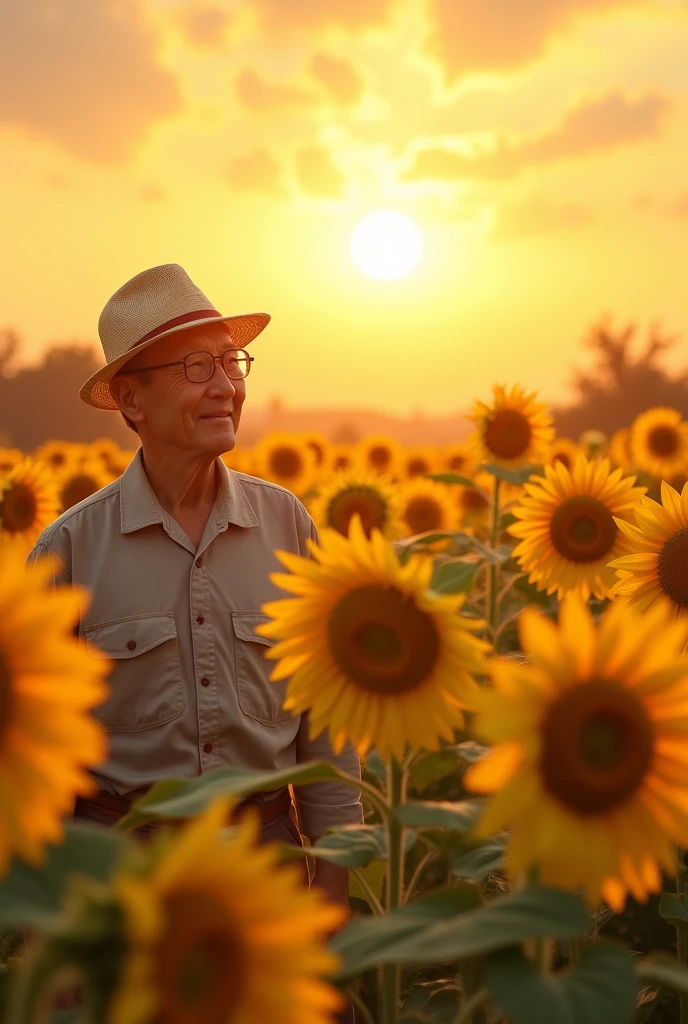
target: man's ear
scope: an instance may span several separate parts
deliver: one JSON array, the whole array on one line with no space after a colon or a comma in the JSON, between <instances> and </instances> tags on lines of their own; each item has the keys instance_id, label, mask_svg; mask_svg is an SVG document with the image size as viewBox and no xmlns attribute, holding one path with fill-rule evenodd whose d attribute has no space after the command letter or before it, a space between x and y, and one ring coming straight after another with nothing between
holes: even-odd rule
<instances>
[{"instance_id":1,"label":"man's ear","mask_svg":"<svg viewBox=\"0 0 688 1024\"><path fill-rule=\"evenodd\" d=\"M128 375L116 375L110 382L110 392L121 413L137 425L145 420L145 415L141 409L137 387L132 377Z\"/></svg>"}]
</instances>

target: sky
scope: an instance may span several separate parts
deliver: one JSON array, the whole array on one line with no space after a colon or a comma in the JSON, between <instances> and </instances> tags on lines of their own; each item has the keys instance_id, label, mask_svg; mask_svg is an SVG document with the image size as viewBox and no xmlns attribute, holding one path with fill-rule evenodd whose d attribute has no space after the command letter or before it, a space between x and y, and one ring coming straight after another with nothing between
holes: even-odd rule
<instances>
[{"instance_id":1,"label":"sky","mask_svg":"<svg viewBox=\"0 0 688 1024\"><path fill-rule=\"evenodd\" d=\"M569 400L572 371L590 358L581 342L594 322L607 315L619 328L636 321L641 338L653 322L681 339L667 359L676 370L688 365L688 304L685 300L688 232L688 0L312 0L0 0L0 325L21 333L25 363L55 341L83 341L98 347L97 321L104 303L125 280L152 265L179 262L223 314L268 311L273 320L254 343L249 401L260 407L277 395L289 406L365 406L404 416L416 409L444 415L490 395L492 383L522 383L553 404ZM356 267L348 250L351 231L366 214L379 209L395 209L411 217L423 237L423 256L413 273L394 281L375 280Z\"/></svg>"}]
</instances>

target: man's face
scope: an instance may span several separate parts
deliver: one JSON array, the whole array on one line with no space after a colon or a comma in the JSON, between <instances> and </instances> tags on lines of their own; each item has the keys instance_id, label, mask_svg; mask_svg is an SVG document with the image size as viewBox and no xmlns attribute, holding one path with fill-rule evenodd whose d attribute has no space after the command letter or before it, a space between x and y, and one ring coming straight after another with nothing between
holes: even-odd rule
<instances>
[{"instance_id":1,"label":"man's face","mask_svg":"<svg viewBox=\"0 0 688 1024\"><path fill-rule=\"evenodd\" d=\"M156 369L149 374L130 374L127 378L135 392L144 421L137 424L143 441L147 435L176 449L216 457L234 448L246 389L245 379L228 379L221 363L216 362L213 375L209 380L201 383L188 381L182 364ZM125 370L142 368L183 359L192 352L205 351L217 356L234 347L227 326L222 323L199 326L161 340L127 363Z\"/></svg>"}]
</instances>

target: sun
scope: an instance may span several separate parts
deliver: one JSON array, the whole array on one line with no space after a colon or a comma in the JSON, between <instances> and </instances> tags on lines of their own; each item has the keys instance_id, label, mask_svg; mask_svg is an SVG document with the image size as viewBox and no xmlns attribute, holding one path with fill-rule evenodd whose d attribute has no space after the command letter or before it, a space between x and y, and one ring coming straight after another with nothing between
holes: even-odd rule
<instances>
[{"instance_id":1,"label":"sun","mask_svg":"<svg viewBox=\"0 0 688 1024\"><path fill-rule=\"evenodd\" d=\"M423 247L422 237L415 223L406 214L391 210L379 210L366 215L354 228L350 240L350 252L355 263L367 276L384 281L391 281L407 275L416 267L422 255Z\"/></svg>"}]
</instances>

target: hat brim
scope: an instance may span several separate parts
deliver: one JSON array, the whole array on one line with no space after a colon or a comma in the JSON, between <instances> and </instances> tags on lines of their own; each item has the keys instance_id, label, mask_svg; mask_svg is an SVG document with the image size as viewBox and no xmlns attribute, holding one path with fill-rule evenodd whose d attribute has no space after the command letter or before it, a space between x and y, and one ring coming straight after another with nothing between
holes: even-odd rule
<instances>
[{"instance_id":1,"label":"hat brim","mask_svg":"<svg viewBox=\"0 0 688 1024\"><path fill-rule=\"evenodd\" d=\"M200 325L207 325L213 323L225 323L233 325L231 337L237 348L243 348L262 332L270 320L270 315L265 313L252 313L221 317L203 318L173 327L151 339L135 346L123 355L113 360L88 378L79 391L79 398L86 404L94 408L111 411L117 411L118 407L110 392L110 382L120 369L135 356L157 342L164 338Z\"/></svg>"}]
</instances>

